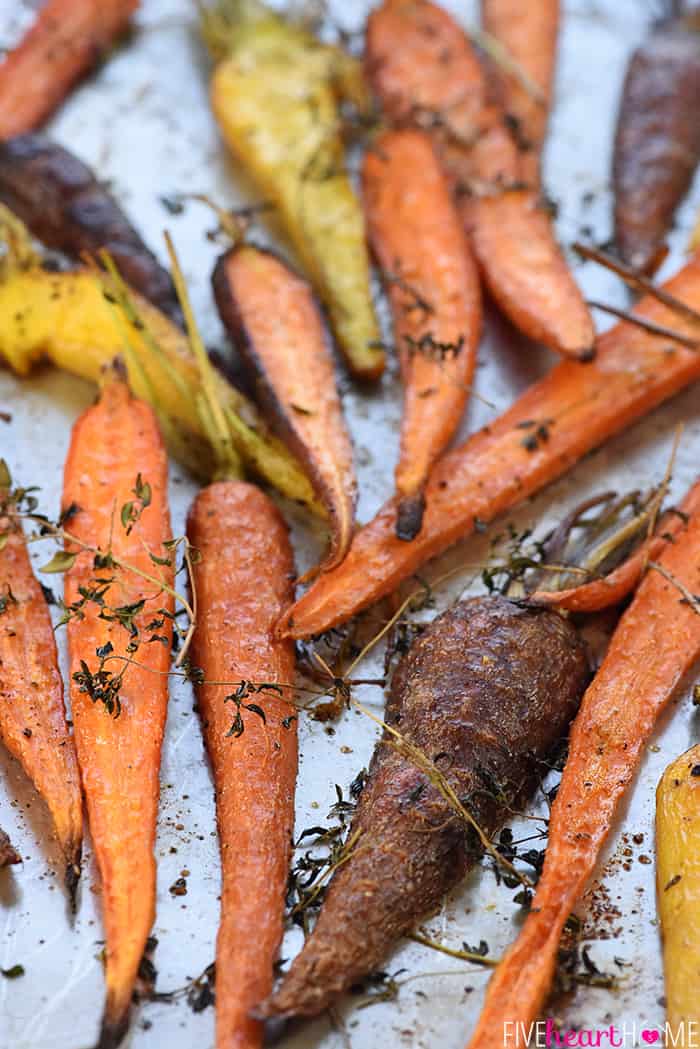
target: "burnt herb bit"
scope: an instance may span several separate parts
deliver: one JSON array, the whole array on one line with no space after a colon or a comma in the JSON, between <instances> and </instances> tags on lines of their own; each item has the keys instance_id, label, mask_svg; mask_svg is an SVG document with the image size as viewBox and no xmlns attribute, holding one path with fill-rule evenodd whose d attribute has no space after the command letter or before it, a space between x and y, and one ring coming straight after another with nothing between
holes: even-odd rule
<instances>
[{"instance_id":1,"label":"burnt herb bit","mask_svg":"<svg viewBox=\"0 0 700 1049\"><path fill-rule=\"evenodd\" d=\"M436 339L431 332L426 332L418 340L409 334L403 336L410 359L419 355L438 362L445 362L456 358L462 352L465 342L465 336L461 334L456 342L442 342Z\"/></svg>"},{"instance_id":2,"label":"burnt herb bit","mask_svg":"<svg viewBox=\"0 0 700 1049\"><path fill-rule=\"evenodd\" d=\"M17 599L13 593L10 584L6 583L4 587L0 592L0 615L6 612L10 606L18 604Z\"/></svg>"},{"instance_id":3,"label":"burnt herb bit","mask_svg":"<svg viewBox=\"0 0 700 1049\"><path fill-rule=\"evenodd\" d=\"M4 978L12 980L19 978L25 975L25 970L22 964L16 964L6 969L0 967L0 973Z\"/></svg>"},{"instance_id":4,"label":"burnt herb bit","mask_svg":"<svg viewBox=\"0 0 700 1049\"><path fill-rule=\"evenodd\" d=\"M152 492L151 485L143 479L139 471L132 492L136 498L123 504L120 515L121 523L128 537L133 528L152 501Z\"/></svg>"},{"instance_id":5,"label":"burnt herb bit","mask_svg":"<svg viewBox=\"0 0 700 1049\"><path fill-rule=\"evenodd\" d=\"M540 447L548 442L550 437L550 428L553 422L550 418L542 421L534 420L525 420L517 424L517 428L528 431L521 441L521 445L529 451L534 452Z\"/></svg>"},{"instance_id":6,"label":"burnt herb bit","mask_svg":"<svg viewBox=\"0 0 700 1049\"><path fill-rule=\"evenodd\" d=\"M84 660L80 661L80 670L73 673L73 681L79 686L79 691L88 695L93 703L101 702L110 716L117 718L121 712L120 694L124 678L125 666L116 674L105 668L105 663L109 656L109 652L104 656L100 656L100 648L96 653L100 661L98 669L93 672ZM107 648L111 651L109 643L103 649Z\"/></svg>"},{"instance_id":7,"label":"burnt herb bit","mask_svg":"<svg viewBox=\"0 0 700 1049\"><path fill-rule=\"evenodd\" d=\"M362 995L366 996L364 1001L358 1004L357 1008L363 1009L382 1002L393 1001L397 998L400 988L397 978L408 970L401 968L390 974L383 971L378 971L371 973L359 984L353 985L350 989L350 993L357 995Z\"/></svg>"},{"instance_id":8,"label":"burnt herb bit","mask_svg":"<svg viewBox=\"0 0 700 1049\"><path fill-rule=\"evenodd\" d=\"M224 697L224 703L233 703L235 707L235 715L231 726L227 734L228 737L238 738L243 734L245 727L242 715L242 710L248 711L259 717L266 724L265 710L256 703L247 703L243 701L254 694L268 694L284 695L283 687L275 683L266 682L260 683L243 680L238 686L235 692Z\"/></svg>"}]
</instances>

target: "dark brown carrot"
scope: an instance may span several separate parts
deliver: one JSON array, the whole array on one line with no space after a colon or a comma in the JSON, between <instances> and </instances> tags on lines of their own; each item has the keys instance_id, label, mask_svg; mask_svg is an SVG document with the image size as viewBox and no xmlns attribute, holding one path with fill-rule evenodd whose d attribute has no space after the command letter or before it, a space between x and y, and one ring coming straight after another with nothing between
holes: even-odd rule
<instances>
[{"instance_id":1,"label":"dark brown carrot","mask_svg":"<svg viewBox=\"0 0 700 1049\"><path fill-rule=\"evenodd\" d=\"M236 347L257 381L258 391L276 419L283 436L307 469L318 496L327 509L331 530L331 547L322 569L334 567L344 558L352 538L357 493L351 441L345 423L326 332L310 285L270 252L242 242L221 257L213 273L213 287L220 315Z\"/></svg>"},{"instance_id":2,"label":"dark brown carrot","mask_svg":"<svg viewBox=\"0 0 700 1049\"><path fill-rule=\"evenodd\" d=\"M659 718L686 671L700 655L700 605L694 595L700 592L700 514L695 513L675 542L666 546L655 569L648 573L615 632L603 664L585 696L571 734L568 759L550 816L549 840L544 867L530 911L518 937L499 966L489 986L485 1005L470 1044L471 1049L485 1049L495 1044L494 1031L502 1032L504 1020L523 1030L536 1019L552 983L562 929L592 873L611 828L616 809L633 778L646 745ZM692 498L700 498L700 482Z\"/></svg>"},{"instance_id":3,"label":"dark brown carrot","mask_svg":"<svg viewBox=\"0 0 700 1049\"><path fill-rule=\"evenodd\" d=\"M297 763L297 721L288 686L294 680L294 652L291 643L274 639L273 624L292 598L293 559L285 525L272 503L261 491L243 482L221 481L203 490L192 505L187 534L201 556L193 571L199 611L193 643L194 659L208 682L242 682L238 688L230 684L204 684L197 687L198 704L214 775L223 876L221 914L216 951L217 1049L258 1049L262 1044L262 1025L250 1017L251 1009L272 991L273 967L282 934L283 905L294 820L294 793Z\"/></svg>"},{"instance_id":4,"label":"dark brown carrot","mask_svg":"<svg viewBox=\"0 0 700 1049\"><path fill-rule=\"evenodd\" d=\"M87 410L75 424L65 467L63 505L77 507L66 526L76 560L65 576L65 600L71 615L67 625L74 729L93 845L102 882L102 904L106 943L105 966L107 995L99 1049L117 1045L126 1031L134 982L154 918L156 877L154 846L159 793L160 758L166 715L173 611L171 554L164 545L171 537L167 495L167 459L152 408L134 399L118 376L108 379L97 404Z\"/></svg>"},{"instance_id":5,"label":"dark brown carrot","mask_svg":"<svg viewBox=\"0 0 700 1049\"><path fill-rule=\"evenodd\" d=\"M0 738L13 756L17 758L48 806L66 866L66 883L73 907L79 874L83 828L82 799L76 754L66 721L62 683L53 628L45 596L33 572L21 524L14 517L14 508L5 488L0 514Z\"/></svg>"},{"instance_id":6,"label":"dark brown carrot","mask_svg":"<svg viewBox=\"0 0 700 1049\"><path fill-rule=\"evenodd\" d=\"M417 123L429 130L444 165L453 182L461 212L471 234L474 251L491 292L505 314L527 335L564 355L587 359L594 344L594 329L590 314L556 243L549 217L536 192L523 189L521 156L505 127L500 109L486 104L487 86L482 70L461 27L444 11L427 0L386 0L367 20L366 65L369 78L388 117L395 121Z\"/></svg>"},{"instance_id":7,"label":"dark brown carrot","mask_svg":"<svg viewBox=\"0 0 700 1049\"><path fill-rule=\"evenodd\" d=\"M140 0L47 0L39 11L35 22L15 49L11 51L0 64L0 140L36 129L52 114L77 81L89 73L127 27Z\"/></svg>"},{"instance_id":8,"label":"dark brown carrot","mask_svg":"<svg viewBox=\"0 0 700 1049\"><path fill-rule=\"evenodd\" d=\"M365 211L373 250L381 267L392 308L394 333L405 387L400 456L396 472L396 486L400 499L397 537L412 540L421 528L424 505L423 490L430 467L451 439L460 422L469 393L481 331L482 309L478 275L447 183L426 133L416 129L385 132L365 156L362 175Z\"/></svg>"},{"instance_id":9,"label":"dark brown carrot","mask_svg":"<svg viewBox=\"0 0 700 1049\"><path fill-rule=\"evenodd\" d=\"M108 190L79 158L41 134L25 134L0 143L0 200L27 224L33 234L46 245L79 260L84 253L96 258L102 248L109 253L123 277L131 287L181 325L182 319L170 276L150 251Z\"/></svg>"},{"instance_id":10,"label":"dark brown carrot","mask_svg":"<svg viewBox=\"0 0 700 1049\"><path fill-rule=\"evenodd\" d=\"M615 237L619 253L626 262L643 271L653 271L665 255L664 239L676 208L687 191L700 157L700 127L696 118L696 104L700 91L700 23L696 15L666 21L656 25L647 38L631 57L623 89L618 118L613 160L613 183L615 195Z\"/></svg>"},{"instance_id":11,"label":"dark brown carrot","mask_svg":"<svg viewBox=\"0 0 700 1049\"><path fill-rule=\"evenodd\" d=\"M537 783L540 764L565 737L589 678L586 650L575 629L555 612L526 610L500 596L482 596L459 603L438 617L414 643L395 671L385 717L386 728L374 756L349 833L347 851L331 882L317 924L275 995L263 1008L264 1015L314 1015L332 1003L334 996L384 965L388 951L440 902L480 856L483 846L509 812L517 810ZM471 824L454 803L455 798L466 808ZM434 776L436 764L445 775L442 782Z\"/></svg>"},{"instance_id":12,"label":"dark brown carrot","mask_svg":"<svg viewBox=\"0 0 700 1049\"><path fill-rule=\"evenodd\" d=\"M508 56L539 91L539 96L525 86L521 78L494 63L492 74L497 86L499 100L504 111L515 124L515 133L522 155L521 171L526 181L535 187L539 181L540 156L546 132L548 112L551 102L555 69L560 10L559 0L540 0L536 3L522 3L517 0L481 0L483 27L505 50Z\"/></svg>"},{"instance_id":13,"label":"dark brown carrot","mask_svg":"<svg viewBox=\"0 0 700 1049\"><path fill-rule=\"evenodd\" d=\"M392 591L425 562L472 532L477 521L488 521L534 493L565 472L584 455L700 377L700 353L623 321L598 339L598 358L590 364L564 361L522 395L508 411L461 446L445 455L432 471L427 488L427 508L422 531L410 545L395 540L397 500L389 501L371 522L357 533L347 557L340 567L316 582L282 620L281 630L297 638L321 633ZM700 256L695 256L664 288L691 306L700 306ZM649 296L638 304L637 313L687 334L696 332L696 325Z\"/></svg>"},{"instance_id":14,"label":"dark brown carrot","mask_svg":"<svg viewBox=\"0 0 700 1049\"><path fill-rule=\"evenodd\" d=\"M0 828L0 869L8 866L17 864L21 862L21 858L12 845L7 833Z\"/></svg>"}]
</instances>

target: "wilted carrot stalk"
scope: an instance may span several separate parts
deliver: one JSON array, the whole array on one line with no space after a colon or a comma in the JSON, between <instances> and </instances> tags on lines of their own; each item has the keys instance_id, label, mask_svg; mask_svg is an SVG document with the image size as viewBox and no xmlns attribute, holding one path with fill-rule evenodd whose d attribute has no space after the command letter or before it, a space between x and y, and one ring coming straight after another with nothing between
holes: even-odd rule
<instances>
[{"instance_id":1,"label":"wilted carrot stalk","mask_svg":"<svg viewBox=\"0 0 700 1049\"><path fill-rule=\"evenodd\" d=\"M78 80L87 74L126 29L140 0L47 0L39 11L35 22L21 41L0 64L0 138L4 139L36 129L51 115Z\"/></svg>"},{"instance_id":2,"label":"wilted carrot stalk","mask_svg":"<svg viewBox=\"0 0 700 1049\"><path fill-rule=\"evenodd\" d=\"M166 717L173 609L171 554L164 544L171 538L167 496L167 459L152 409L134 398L118 375L108 379L98 401L75 424L65 468L63 506L74 510L65 529L74 540L67 549L76 557L65 578L72 707L76 743L94 849L102 882L102 904L106 943L105 966L107 995L99 1049L116 1046L126 1031L134 982L155 914L156 871L154 846L159 793L160 755Z\"/></svg>"},{"instance_id":3,"label":"wilted carrot stalk","mask_svg":"<svg viewBox=\"0 0 700 1049\"><path fill-rule=\"evenodd\" d=\"M74 907L80 867L83 822L81 790L74 745L66 723L63 689L53 628L45 596L33 572L21 524L13 518L14 507L5 487L0 513L0 738L13 756L17 758L48 806L66 865L66 884Z\"/></svg>"}]
</instances>

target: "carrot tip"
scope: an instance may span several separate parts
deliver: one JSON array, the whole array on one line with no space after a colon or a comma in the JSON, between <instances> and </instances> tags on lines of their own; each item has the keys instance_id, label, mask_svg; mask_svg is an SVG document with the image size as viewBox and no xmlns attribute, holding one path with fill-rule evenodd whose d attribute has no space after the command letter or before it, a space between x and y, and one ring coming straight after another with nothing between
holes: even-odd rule
<instances>
[{"instance_id":1,"label":"carrot tip","mask_svg":"<svg viewBox=\"0 0 700 1049\"><path fill-rule=\"evenodd\" d=\"M81 851L79 847L75 859L71 861L67 864L65 876L65 885L68 893L71 913L75 916L77 909L77 893L81 870L80 862L81 858Z\"/></svg>"},{"instance_id":2,"label":"carrot tip","mask_svg":"<svg viewBox=\"0 0 700 1049\"><path fill-rule=\"evenodd\" d=\"M424 494L421 492L414 495L404 497L400 500L397 513L396 532L397 538L403 541L412 541L417 536L421 529L426 504Z\"/></svg>"},{"instance_id":3,"label":"carrot tip","mask_svg":"<svg viewBox=\"0 0 700 1049\"><path fill-rule=\"evenodd\" d=\"M122 1016L115 1021L107 1016L103 1018L99 1039L94 1048L95 1049L117 1049L128 1031L129 1023L129 1009Z\"/></svg>"}]
</instances>

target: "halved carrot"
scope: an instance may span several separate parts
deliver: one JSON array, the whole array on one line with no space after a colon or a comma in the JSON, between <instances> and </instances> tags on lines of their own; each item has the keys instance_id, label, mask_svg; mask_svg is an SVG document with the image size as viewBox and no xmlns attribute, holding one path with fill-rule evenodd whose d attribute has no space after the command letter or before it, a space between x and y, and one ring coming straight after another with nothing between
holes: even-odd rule
<instances>
[{"instance_id":1,"label":"halved carrot","mask_svg":"<svg viewBox=\"0 0 700 1049\"><path fill-rule=\"evenodd\" d=\"M139 5L139 0L48 0L40 10L34 23L17 47L0 64L0 138L4 139L33 130L42 124L58 106L76 82L88 73L126 28L133 13Z\"/></svg>"},{"instance_id":2,"label":"halved carrot","mask_svg":"<svg viewBox=\"0 0 700 1049\"><path fill-rule=\"evenodd\" d=\"M558 248L549 217L535 193L523 190L520 157L496 107L486 105L486 81L462 28L444 11L427 0L386 0L367 20L366 67L369 78L388 116L394 121L418 123L429 130L444 165L453 182L461 212L472 237L472 245L491 292L505 314L525 334L565 356L589 358L595 337L591 316Z\"/></svg>"},{"instance_id":3,"label":"halved carrot","mask_svg":"<svg viewBox=\"0 0 700 1049\"><path fill-rule=\"evenodd\" d=\"M507 115L516 122L518 142L522 152L521 170L526 181L535 187L539 181L540 155L545 136L554 78L560 13L560 0L539 0L535 3L523 3L518 0L481 0L483 27L505 50L507 54L542 95L538 98L517 76L494 63L492 73L497 86L499 100Z\"/></svg>"},{"instance_id":4,"label":"halved carrot","mask_svg":"<svg viewBox=\"0 0 700 1049\"><path fill-rule=\"evenodd\" d=\"M667 545L658 562L660 569L648 573L613 636L603 664L585 696L571 733L568 759L550 816L549 841L543 870L526 922L489 983L485 1005L470 1044L473 1049L491 1048L502 1035L504 1021L514 1024L513 1030L525 1029L537 1016L553 980L561 931L596 865L620 800L633 778L656 723L686 671L700 655L700 606L692 596L700 591L700 513L694 513L674 544ZM699 481L693 499L700 497Z\"/></svg>"},{"instance_id":5,"label":"halved carrot","mask_svg":"<svg viewBox=\"0 0 700 1049\"><path fill-rule=\"evenodd\" d=\"M427 135L418 129L385 132L365 155L362 174L365 211L373 251L381 268L391 303L394 332L405 387L400 457L396 472L396 487L400 497L397 536L411 541L421 528L424 505L423 490L430 467L449 442L460 422L470 389L481 331L482 309L478 274L443 172Z\"/></svg>"},{"instance_id":6,"label":"halved carrot","mask_svg":"<svg viewBox=\"0 0 700 1049\"><path fill-rule=\"evenodd\" d=\"M421 532L410 545L395 539L397 501L391 499L357 535L343 564L317 581L283 618L280 630L296 638L322 633L392 591L424 563L473 531L476 522L488 521L543 488L591 450L700 377L700 352L623 321L598 339L596 360L589 364L567 361L558 364L545 378L528 389L503 415L445 456L435 465L426 488L427 508ZM700 255L696 256L663 288L691 306L700 307ZM649 296L640 301L636 314L694 337L698 327Z\"/></svg>"},{"instance_id":7,"label":"halved carrot","mask_svg":"<svg viewBox=\"0 0 700 1049\"><path fill-rule=\"evenodd\" d=\"M0 509L0 529L4 543L0 551L0 737L7 748L19 761L48 806L66 865L65 879L73 907L79 875L83 829L82 797L75 749L66 721L62 683L53 628L45 596L33 572L21 524L11 518L11 506L8 517Z\"/></svg>"},{"instance_id":8,"label":"halved carrot","mask_svg":"<svg viewBox=\"0 0 700 1049\"><path fill-rule=\"evenodd\" d=\"M626 560L606 576L575 587L557 591L538 590L528 596L529 603L581 613L596 612L620 603L635 589L650 561L659 557L668 543L675 542L678 535L683 529L686 518L700 511L700 486L695 486L687 495L677 510L665 514L652 537L646 541Z\"/></svg>"},{"instance_id":9,"label":"halved carrot","mask_svg":"<svg viewBox=\"0 0 700 1049\"><path fill-rule=\"evenodd\" d=\"M292 598L293 558L286 527L277 509L261 491L244 482L224 481L206 487L193 503L188 522L188 537L202 557L193 567L199 612L193 643L193 655L206 681L197 687L198 703L214 775L223 876L220 922L216 952L217 1049L255 1049L262 1045L263 1025L249 1016L252 1008L271 993L275 958L282 934L283 903L289 863L294 816L294 792L297 763L296 711L287 692L276 683L294 683L294 653L292 643L274 639L273 624ZM238 689L230 683L239 680L244 683Z\"/></svg>"},{"instance_id":10,"label":"halved carrot","mask_svg":"<svg viewBox=\"0 0 700 1049\"><path fill-rule=\"evenodd\" d=\"M322 569L333 567L343 560L352 539L357 492L351 441L345 423L326 332L310 285L270 252L242 242L229 250L217 263L212 279L217 306L227 331L257 381L259 393L276 418L284 438L307 469L320 500L327 508L331 530L331 547Z\"/></svg>"},{"instance_id":11,"label":"halved carrot","mask_svg":"<svg viewBox=\"0 0 700 1049\"><path fill-rule=\"evenodd\" d=\"M172 589L173 571L165 544L171 537L167 495L167 459L152 408L132 397L125 383L117 376L108 379L99 399L75 424L64 474L63 506L77 508L65 528L79 542L68 547L78 555L65 577L65 602L79 609L67 622L74 729L93 845L102 882L102 901L106 943L106 1003L99 1049L117 1045L126 1030L134 982L154 917L156 878L154 846L159 793L159 768L167 705L173 606ZM80 542L104 552L99 561Z\"/></svg>"}]
</instances>

